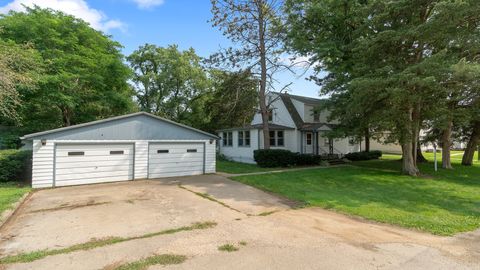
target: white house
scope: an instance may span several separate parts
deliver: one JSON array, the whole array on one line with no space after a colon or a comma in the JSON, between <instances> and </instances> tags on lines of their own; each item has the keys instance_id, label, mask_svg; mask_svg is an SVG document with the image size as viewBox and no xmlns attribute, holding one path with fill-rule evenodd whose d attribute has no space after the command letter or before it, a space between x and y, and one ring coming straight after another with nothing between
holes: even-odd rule
<instances>
[{"instance_id":1,"label":"white house","mask_svg":"<svg viewBox=\"0 0 480 270\"><path fill-rule=\"evenodd\" d=\"M335 122L328 122L329 111L316 112L318 106L322 104L325 100L282 93L271 92L268 96L270 107L270 115L269 124L271 149L284 149L295 152L322 155L327 154L336 154L340 156L344 154L361 150L361 145L347 138L334 139L330 139L324 134L328 131L330 131ZM246 126L219 130L219 135L222 139L219 145L220 153L231 159L242 162L249 163L254 163L253 152L255 150L263 148L262 122L261 113L256 113L250 125Z\"/></svg>"},{"instance_id":2,"label":"white house","mask_svg":"<svg viewBox=\"0 0 480 270\"><path fill-rule=\"evenodd\" d=\"M215 173L217 136L165 119L143 112L126 115L27 135L21 138L33 148L32 167L32 187L37 188L63 186L144 179L153 179L165 177L193 175L208 173Z\"/></svg>"}]
</instances>

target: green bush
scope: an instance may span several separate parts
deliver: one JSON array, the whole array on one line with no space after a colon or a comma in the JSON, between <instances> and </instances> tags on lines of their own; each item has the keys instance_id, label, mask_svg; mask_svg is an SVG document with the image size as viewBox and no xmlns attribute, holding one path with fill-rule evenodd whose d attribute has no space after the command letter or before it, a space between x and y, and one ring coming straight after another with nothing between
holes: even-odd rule
<instances>
[{"instance_id":1,"label":"green bush","mask_svg":"<svg viewBox=\"0 0 480 270\"><path fill-rule=\"evenodd\" d=\"M31 162L31 151L11 150L0 150L0 182L5 182L25 180L25 176L29 174L27 171L29 168L28 164Z\"/></svg>"},{"instance_id":2,"label":"green bush","mask_svg":"<svg viewBox=\"0 0 480 270\"><path fill-rule=\"evenodd\" d=\"M347 160L356 161L367 160L378 159L382 156L382 152L377 150L373 150L375 151L364 152L366 151L359 152L349 153L345 155L345 158L349 159Z\"/></svg>"},{"instance_id":3,"label":"green bush","mask_svg":"<svg viewBox=\"0 0 480 270\"><path fill-rule=\"evenodd\" d=\"M294 153L290 151L281 149L270 149L266 150L262 149L260 150L254 150L254 159L260 167L287 167L292 166L317 165L321 162L320 156L305 154Z\"/></svg>"}]
</instances>

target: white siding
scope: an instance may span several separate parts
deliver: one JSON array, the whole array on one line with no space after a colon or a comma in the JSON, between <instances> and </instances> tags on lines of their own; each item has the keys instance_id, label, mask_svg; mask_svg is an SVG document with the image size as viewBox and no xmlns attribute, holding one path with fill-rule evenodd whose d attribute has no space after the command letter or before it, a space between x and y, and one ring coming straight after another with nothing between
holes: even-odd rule
<instances>
[{"instance_id":1,"label":"white siding","mask_svg":"<svg viewBox=\"0 0 480 270\"><path fill-rule=\"evenodd\" d=\"M47 141L46 145L42 145L40 140L33 140L33 149L32 172L32 188L38 188L51 187L53 186L54 158L54 141Z\"/></svg>"},{"instance_id":2,"label":"white siding","mask_svg":"<svg viewBox=\"0 0 480 270\"><path fill-rule=\"evenodd\" d=\"M216 141L214 140L211 144L208 140L205 144L205 173L215 173L216 171Z\"/></svg>"},{"instance_id":3,"label":"white siding","mask_svg":"<svg viewBox=\"0 0 480 270\"><path fill-rule=\"evenodd\" d=\"M290 115L281 98L277 97L275 100L271 105L271 107L273 110L273 119L271 123L285 126L290 127L295 127L295 124L292 119ZM256 113L251 123L252 124L258 124L262 123L261 113ZM270 95L274 95L276 94L272 94Z\"/></svg>"},{"instance_id":4,"label":"white siding","mask_svg":"<svg viewBox=\"0 0 480 270\"><path fill-rule=\"evenodd\" d=\"M244 146L238 147L238 131L232 131L233 140L232 142L232 146L223 146L222 142L221 140L219 145L220 153L235 161L247 163L255 163L253 156L253 151L259 149L259 132L256 128L250 131L250 146ZM223 133L220 131L219 136L223 138Z\"/></svg>"},{"instance_id":5,"label":"white siding","mask_svg":"<svg viewBox=\"0 0 480 270\"><path fill-rule=\"evenodd\" d=\"M135 159L134 163L135 173L135 179L147 179L148 177L148 148L149 144L148 141L143 140L141 141L136 141L135 144Z\"/></svg>"}]
</instances>

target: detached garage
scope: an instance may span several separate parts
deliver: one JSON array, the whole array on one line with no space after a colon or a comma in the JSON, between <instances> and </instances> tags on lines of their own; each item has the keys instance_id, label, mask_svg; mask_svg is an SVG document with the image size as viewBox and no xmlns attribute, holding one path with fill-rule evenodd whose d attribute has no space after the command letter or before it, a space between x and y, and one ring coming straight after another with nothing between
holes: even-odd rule
<instances>
[{"instance_id":1,"label":"detached garage","mask_svg":"<svg viewBox=\"0 0 480 270\"><path fill-rule=\"evenodd\" d=\"M145 179L215 173L215 153L217 136L144 112L141 112L58 129L26 135L21 139L32 144L33 153L32 176L32 187L36 188L51 187Z\"/></svg>"}]
</instances>

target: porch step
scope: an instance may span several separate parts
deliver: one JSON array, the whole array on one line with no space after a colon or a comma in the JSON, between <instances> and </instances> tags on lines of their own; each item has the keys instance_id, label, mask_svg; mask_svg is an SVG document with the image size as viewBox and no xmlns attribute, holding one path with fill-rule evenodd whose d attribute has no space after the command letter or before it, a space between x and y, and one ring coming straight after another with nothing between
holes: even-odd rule
<instances>
[{"instance_id":1,"label":"porch step","mask_svg":"<svg viewBox=\"0 0 480 270\"><path fill-rule=\"evenodd\" d=\"M346 164L346 162L344 160L340 159L330 159L332 160L327 160L330 165L337 165Z\"/></svg>"}]
</instances>

